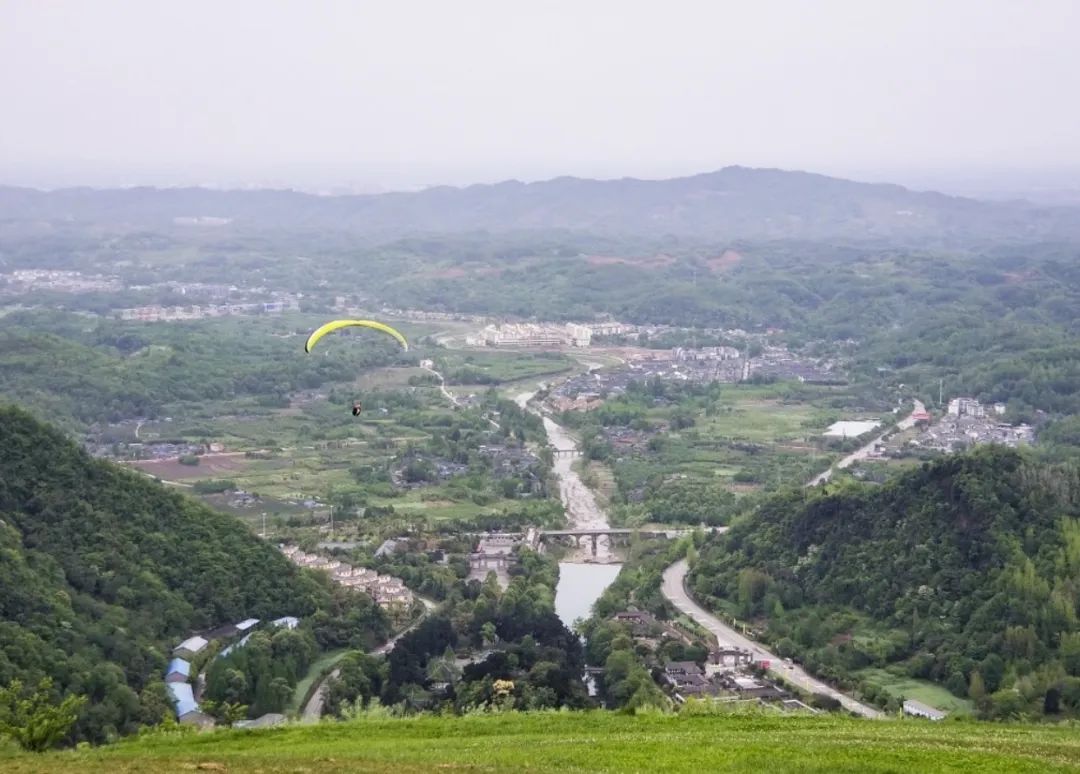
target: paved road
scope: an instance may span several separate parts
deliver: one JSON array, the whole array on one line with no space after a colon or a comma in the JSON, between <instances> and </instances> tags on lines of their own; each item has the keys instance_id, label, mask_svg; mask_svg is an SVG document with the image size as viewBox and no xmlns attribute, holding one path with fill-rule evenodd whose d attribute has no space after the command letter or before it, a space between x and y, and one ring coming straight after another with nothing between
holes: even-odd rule
<instances>
[{"instance_id":1,"label":"paved road","mask_svg":"<svg viewBox=\"0 0 1080 774\"><path fill-rule=\"evenodd\" d=\"M322 680L303 709L301 716L302 722L309 723L318 722L322 715L330 679L339 677L340 669L335 669L326 677ZM425 613L407 627L383 644L369 652L369 655L384 655L392 650L400 638L411 631L425 619L427 615L437 609L438 604L426 598L418 597L425 605Z\"/></svg>"},{"instance_id":2,"label":"paved road","mask_svg":"<svg viewBox=\"0 0 1080 774\"><path fill-rule=\"evenodd\" d=\"M806 486L813 486L829 480L835 469L845 469L857 461L867 458L871 453L881 437L889 433L892 429L888 429L871 440L866 444L842 459L834 468L832 467L811 479ZM920 401L915 399L913 412L898 422L896 428L902 431L911 428L915 423L914 414L925 411L925 405Z\"/></svg>"},{"instance_id":3,"label":"paved road","mask_svg":"<svg viewBox=\"0 0 1080 774\"><path fill-rule=\"evenodd\" d=\"M812 677L799 667L786 665L782 659L764 649L761 645L728 626L693 601L684 589L684 581L689 567L684 559L667 568L663 575L662 592L678 609L716 636L720 642L751 651L755 656L755 660L770 660L769 672L789 683L809 691L830 696L840 701L843 706L850 711L869 718L878 718L882 716L879 711L837 691L826 684Z\"/></svg>"}]
</instances>

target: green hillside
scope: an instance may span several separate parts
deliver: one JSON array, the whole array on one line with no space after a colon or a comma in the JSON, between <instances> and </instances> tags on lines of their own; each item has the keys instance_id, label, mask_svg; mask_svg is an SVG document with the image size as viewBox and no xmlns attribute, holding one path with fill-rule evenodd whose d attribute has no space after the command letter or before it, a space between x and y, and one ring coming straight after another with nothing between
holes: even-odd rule
<instances>
[{"instance_id":1,"label":"green hillside","mask_svg":"<svg viewBox=\"0 0 1080 774\"><path fill-rule=\"evenodd\" d=\"M689 581L698 597L758 623L782 656L802 657L811 671L857 688L874 700L881 674L859 686L859 671L886 668L897 676L929 680L945 685L956 697L973 699L983 716L1038 717L1080 712L1080 468L1075 463L1041 464L1021 452L986 446L977 451L926 464L882 486L853 485L825 491L798 491L766 501L726 535L707 542Z\"/></svg>"},{"instance_id":2,"label":"green hillside","mask_svg":"<svg viewBox=\"0 0 1080 774\"><path fill-rule=\"evenodd\" d=\"M41 758L26 755L0 756L0 767L9 772L144 772L171 771L348 772L512 771L763 772L911 772L969 771L990 772L1059 772L1080 770L1080 737L1075 728L916 721L868 721L819 717L651 715L639 716L597 712L595 713L508 714L457 718L369 719L267 730L139 739L108 748L53 753Z\"/></svg>"},{"instance_id":3,"label":"green hillside","mask_svg":"<svg viewBox=\"0 0 1080 774\"><path fill-rule=\"evenodd\" d=\"M138 474L90 457L58 432L16 408L0 408L0 686L16 678L29 685L50 676L61 694L85 694L89 700L71 738L103 741L158 721L168 710L160 678L173 645L198 630L251 617L308 616L315 622L314 638L323 647L370 644L385 636L386 621L368 597L330 590L329 582L295 568L272 546L256 538L241 524ZM339 641L338 630L356 634L356 641ZM332 609L351 626L330 620Z\"/></svg>"}]
</instances>

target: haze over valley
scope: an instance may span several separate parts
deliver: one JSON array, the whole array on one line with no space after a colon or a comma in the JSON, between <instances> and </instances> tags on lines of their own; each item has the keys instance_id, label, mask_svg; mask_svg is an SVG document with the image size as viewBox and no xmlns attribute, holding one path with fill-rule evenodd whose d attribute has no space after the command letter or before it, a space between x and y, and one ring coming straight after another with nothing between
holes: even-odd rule
<instances>
[{"instance_id":1,"label":"haze over valley","mask_svg":"<svg viewBox=\"0 0 1080 774\"><path fill-rule=\"evenodd\" d=\"M0 100L13 107L0 131L0 761L3 770L428 770L448 766L505 770L1077 770L1080 705L1080 153L1077 137L1077 12L1072 3L873 6L843 2L739 8L729 4L456 5L142 4L116 1L81 7L12 2L0 9Z\"/></svg>"}]
</instances>

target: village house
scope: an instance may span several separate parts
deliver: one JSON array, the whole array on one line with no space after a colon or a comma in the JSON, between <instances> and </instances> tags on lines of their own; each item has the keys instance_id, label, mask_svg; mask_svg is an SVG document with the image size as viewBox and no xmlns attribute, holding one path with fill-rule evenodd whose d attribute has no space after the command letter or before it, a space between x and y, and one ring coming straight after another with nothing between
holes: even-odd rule
<instances>
[{"instance_id":1,"label":"village house","mask_svg":"<svg viewBox=\"0 0 1080 774\"><path fill-rule=\"evenodd\" d=\"M234 625L238 633L247 633L260 623L260 619L249 618Z\"/></svg>"},{"instance_id":2,"label":"village house","mask_svg":"<svg viewBox=\"0 0 1080 774\"><path fill-rule=\"evenodd\" d=\"M178 719L179 723L202 726L213 726L214 722L211 717L201 712L198 704L195 699L191 685L185 682L173 682L166 685Z\"/></svg>"},{"instance_id":3,"label":"village house","mask_svg":"<svg viewBox=\"0 0 1080 774\"><path fill-rule=\"evenodd\" d=\"M175 656L186 659L190 659L205 649L208 644L208 640L200 636L195 635L185 640L176 647L173 652Z\"/></svg>"},{"instance_id":4,"label":"village house","mask_svg":"<svg viewBox=\"0 0 1080 774\"><path fill-rule=\"evenodd\" d=\"M237 642L230 645L220 652L217 657L218 659L227 657L237 650L244 647L250 639L251 635L250 633L243 637Z\"/></svg>"},{"instance_id":5,"label":"village house","mask_svg":"<svg viewBox=\"0 0 1080 774\"><path fill-rule=\"evenodd\" d=\"M615 613L612 618L615 622L622 623L629 625L631 630L631 634L636 637L644 637L650 635L654 626L657 624L657 620L652 614L645 611L638 611L634 610Z\"/></svg>"},{"instance_id":6,"label":"village house","mask_svg":"<svg viewBox=\"0 0 1080 774\"><path fill-rule=\"evenodd\" d=\"M190 664L187 660L180 658L173 658L168 665L165 676L165 683L183 682L187 682L190 676Z\"/></svg>"},{"instance_id":7,"label":"village house","mask_svg":"<svg viewBox=\"0 0 1080 774\"><path fill-rule=\"evenodd\" d=\"M751 677L728 674L719 678L720 684L724 689L734 693L743 698L770 699L786 698L787 694L775 686L758 680Z\"/></svg>"},{"instance_id":8,"label":"village house","mask_svg":"<svg viewBox=\"0 0 1080 774\"><path fill-rule=\"evenodd\" d=\"M703 675L703 671L695 662L686 661L682 662L668 662L665 666L665 674L674 677L680 677L690 675Z\"/></svg>"},{"instance_id":9,"label":"village house","mask_svg":"<svg viewBox=\"0 0 1080 774\"><path fill-rule=\"evenodd\" d=\"M925 718L936 721L942 720L946 717L947 713L938 709L923 703L916 700L905 700L902 706L903 714L913 716Z\"/></svg>"}]
</instances>

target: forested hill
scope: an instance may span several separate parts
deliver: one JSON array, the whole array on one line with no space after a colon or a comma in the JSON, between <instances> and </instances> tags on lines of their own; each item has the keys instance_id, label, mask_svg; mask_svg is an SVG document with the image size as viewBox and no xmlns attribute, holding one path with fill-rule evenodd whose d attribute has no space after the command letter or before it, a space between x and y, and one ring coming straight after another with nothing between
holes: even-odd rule
<instances>
[{"instance_id":1,"label":"forested hill","mask_svg":"<svg viewBox=\"0 0 1080 774\"><path fill-rule=\"evenodd\" d=\"M101 741L113 734L129 732L143 722L157 723L168 709L160 681L172 647L197 629L251 617L306 616L326 605L330 592L316 578L293 567L275 548L259 540L237 521L215 512L140 475L90 457L61 434L18 409L0 407L0 686L17 678L30 685L49 675L61 691L88 695L90 701L77 726L76 737Z\"/></svg>"},{"instance_id":2,"label":"forested hill","mask_svg":"<svg viewBox=\"0 0 1080 774\"><path fill-rule=\"evenodd\" d=\"M894 185L861 183L802 172L732 167L709 173L667 180L595 180L564 177L533 183L513 181L460 188L441 186L418 192L344 196L318 196L290 191L220 191L195 188L173 189L138 188L107 190L80 188L47 192L0 186L0 210L7 221L71 220L142 226L172 225L174 218L208 217L233 219L238 227L313 228L383 233L502 231L542 229L586 230L598 234L707 237L727 239L787 238L806 239L866 238L913 239L1035 239L1080 237L1080 209L1036 207L1022 203L996 203L913 191Z\"/></svg>"},{"instance_id":3,"label":"forested hill","mask_svg":"<svg viewBox=\"0 0 1080 774\"><path fill-rule=\"evenodd\" d=\"M1041 713L1043 706L1080 711L1080 465L1039 465L1016 451L986 447L922 466L881 487L855 486L827 494L807 490L765 502L754 514L703 549L690 581L699 596L731 600L746 614L764 622L783 655L802 655L813 670L856 684L863 668L896 665L910 676L940 681L960 698L971 696L986 714Z\"/></svg>"}]
</instances>

